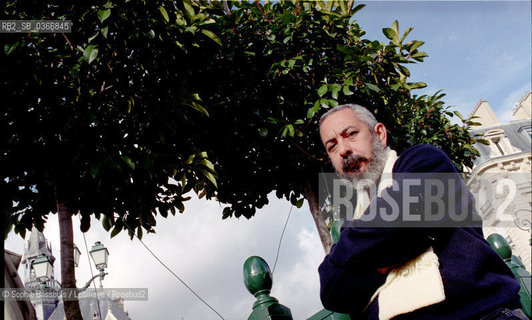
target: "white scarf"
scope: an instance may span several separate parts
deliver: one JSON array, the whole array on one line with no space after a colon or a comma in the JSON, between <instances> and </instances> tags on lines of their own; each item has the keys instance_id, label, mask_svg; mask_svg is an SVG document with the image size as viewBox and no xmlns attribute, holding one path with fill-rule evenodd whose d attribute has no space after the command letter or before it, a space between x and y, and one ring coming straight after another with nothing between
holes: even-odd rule
<instances>
[{"instance_id":1,"label":"white scarf","mask_svg":"<svg viewBox=\"0 0 532 320\"><path fill-rule=\"evenodd\" d=\"M379 313L379 320L388 320L398 315L408 313L430 305L436 304L445 300L445 295L442 278L439 269L439 261L431 246L427 251L399 267L392 269L387 276L385 283L379 287L371 298L366 308L367 309L374 299L378 297ZM382 179L385 175L391 176L393 167L398 158L396 152L387 148L387 158L382 175L381 180L378 185L377 194L381 196L382 191L392 185L392 179ZM367 192L360 190L357 193L357 202L355 210L355 219L359 219L362 214L369 205L369 196Z\"/></svg>"}]
</instances>

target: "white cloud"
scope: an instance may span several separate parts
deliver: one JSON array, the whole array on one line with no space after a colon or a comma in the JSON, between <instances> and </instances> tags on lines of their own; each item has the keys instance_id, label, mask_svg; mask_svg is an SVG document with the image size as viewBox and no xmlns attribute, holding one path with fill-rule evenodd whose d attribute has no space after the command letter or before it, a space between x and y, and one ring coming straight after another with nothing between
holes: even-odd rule
<instances>
[{"instance_id":1,"label":"white cloud","mask_svg":"<svg viewBox=\"0 0 532 320\"><path fill-rule=\"evenodd\" d=\"M520 87L507 95L503 102L501 106L494 111L498 114L499 120L504 121L509 121L513 120L513 110L518 102L520 98L522 98L525 94L531 90L531 83L529 82Z\"/></svg>"},{"instance_id":2,"label":"white cloud","mask_svg":"<svg viewBox=\"0 0 532 320\"><path fill-rule=\"evenodd\" d=\"M288 267L283 268L283 272L278 278L274 284L274 293L281 303L286 304L291 310L294 319L305 319L322 309L319 297L319 277L317 272L317 268L323 259L324 255L318 235L318 234L307 229L301 229L297 235L297 243L298 249L291 252L297 252L300 256L292 263ZM321 250L316 250L317 246Z\"/></svg>"}]
</instances>

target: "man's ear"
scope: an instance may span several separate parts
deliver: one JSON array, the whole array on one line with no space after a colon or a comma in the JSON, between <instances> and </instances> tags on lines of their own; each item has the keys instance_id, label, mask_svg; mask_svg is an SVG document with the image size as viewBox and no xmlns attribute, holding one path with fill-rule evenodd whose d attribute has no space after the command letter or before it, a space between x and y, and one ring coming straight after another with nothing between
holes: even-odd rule
<instances>
[{"instance_id":1,"label":"man's ear","mask_svg":"<svg viewBox=\"0 0 532 320\"><path fill-rule=\"evenodd\" d=\"M383 123L377 123L374 127L374 131L378 138L384 148L386 148L387 144L387 130Z\"/></svg>"}]
</instances>

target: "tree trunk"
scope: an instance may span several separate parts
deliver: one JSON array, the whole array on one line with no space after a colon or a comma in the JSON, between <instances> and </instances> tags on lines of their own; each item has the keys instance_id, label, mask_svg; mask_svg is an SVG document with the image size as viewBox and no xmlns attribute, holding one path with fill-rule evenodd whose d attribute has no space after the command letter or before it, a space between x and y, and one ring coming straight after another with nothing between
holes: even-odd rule
<instances>
[{"instance_id":1,"label":"tree trunk","mask_svg":"<svg viewBox=\"0 0 532 320\"><path fill-rule=\"evenodd\" d=\"M57 200L56 205L57 203L60 237L61 276L61 282L64 295L70 299L64 299L64 306L65 316L67 320L81 320L82 318L79 303L77 299L77 295L73 249L73 234L72 215L70 207L63 201Z\"/></svg>"},{"instance_id":2,"label":"tree trunk","mask_svg":"<svg viewBox=\"0 0 532 320\"><path fill-rule=\"evenodd\" d=\"M314 185L307 179L304 186L304 193L309 205L310 211L315 223L325 254L328 254L332 245L331 235L326 224L321 212L319 205L318 194L316 190Z\"/></svg>"}]
</instances>

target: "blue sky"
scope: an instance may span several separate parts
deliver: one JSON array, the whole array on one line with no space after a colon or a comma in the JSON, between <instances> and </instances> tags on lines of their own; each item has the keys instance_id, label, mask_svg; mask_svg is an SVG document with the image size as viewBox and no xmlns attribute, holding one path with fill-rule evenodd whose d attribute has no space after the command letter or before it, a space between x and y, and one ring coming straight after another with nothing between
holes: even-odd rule
<instances>
[{"instance_id":1,"label":"blue sky","mask_svg":"<svg viewBox=\"0 0 532 320\"><path fill-rule=\"evenodd\" d=\"M511 120L511 110L520 97L524 96L531 87L531 1L359 1L367 6L354 16L361 28L367 31L366 38L383 42L389 42L382 34L382 27L391 27L394 20L398 20L401 32L410 27L414 28L407 39L425 41L421 49L429 54L425 62L410 66L412 80L428 83L428 88L414 91L418 94L432 94L439 90L446 94L445 104L455 106L463 115L469 115L480 99L487 101L501 120Z\"/></svg>"},{"instance_id":2,"label":"blue sky","mask_svg":"<svg viewBox=\"0 0 532 320\"><path fill-rule=\"evenodd\" d=\"M382 28L390 27L397 18L401 30L414 27L408 39L426 41L422 49L430 55L424 63L409 66L414 80L427 82L428 88L416 91L420 94L431 94L441 89L447 95L444 100L465 115L469 114L480 99L487 100L501 120L511 120L511 111L515 103L531 88L531 3L526 1L364 1L368 5L355 16L359 24L367 33L366 38L388 42L382 34ZM220 219L223 207L214 202L194 198L188 202L184 213L167 219L158 219L157 234L143 237L147 244L164 262L227 319L243 319L250 315L254 299L243 286L242 265L249 255L261 255L273 268L279 239L291 205L270 195L270 204L250 219ZM189 319L220 319L197 299L150 255L137 240L130 241L126 233L111 239L99 221L92 221L92 228L85 234L89 247L96 241L102 241L110 250L108 273L103 283L105 288L148 288L148 301L126 301L125 306L132 319L164 318ZM320 309L317 268L324 254L306 203L301 209L293 209L283 241L276 270L272 293L282 303L291 308L295 319L305 319ZM82 250L81 266L76 270L79 287L90 278L89 264L83 243L83 236L79 229L79 220L74 217L75 242ZM52 245L55 256L59 258L59 245L57 216L51 214L44 233ZM6 249L20 253L24 251L24 242L18 235L10 234L4 244ZM61 274L57 262L56 276Z\"/></svg>"}]
</instances>

